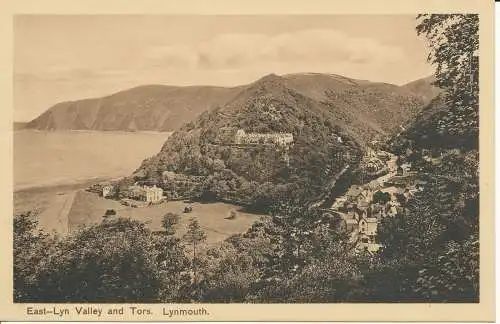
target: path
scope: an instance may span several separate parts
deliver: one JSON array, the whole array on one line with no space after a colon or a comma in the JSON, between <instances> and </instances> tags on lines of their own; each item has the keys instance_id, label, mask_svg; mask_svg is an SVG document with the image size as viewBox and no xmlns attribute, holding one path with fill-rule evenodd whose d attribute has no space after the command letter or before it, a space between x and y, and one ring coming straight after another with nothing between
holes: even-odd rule
<instances>
[{"instance_id":1,"label":"path","mask_svg":"<svg viewBox=\"0 0 500 324\"><path fill-rule=\"evenodd\" d=\"M54 232L58 234L64 235L68 233L68 215L73 203L75 196L76 191L71 191L64 193L58 194L51 202L48 208L46 209L38 215L39 226L43 229L48 232Z\"/></svg>"}]
</instances>

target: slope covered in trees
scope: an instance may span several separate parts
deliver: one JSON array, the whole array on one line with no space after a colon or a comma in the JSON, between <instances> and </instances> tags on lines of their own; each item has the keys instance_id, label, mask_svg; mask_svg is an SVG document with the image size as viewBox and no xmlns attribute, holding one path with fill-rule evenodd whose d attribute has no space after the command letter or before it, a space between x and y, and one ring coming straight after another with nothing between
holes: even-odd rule
<instances>
[{"instance_id":1,"label":"slope covered in trees","mask_svg":"<svg viewBox=\"0 0 500 324\"><path fill-rule=\"evenodd\" d=\"M423 140L423 144L449 148L458 147L466 150L478 148L479 132L479 58L478 54L479 46L479 16L472 14L457 15L447 14L438 14L434 15L418 15L417 33L426 37L430 43L430 51L427 60L436 67L435 80L434 84L443 90L439 97L432 102L405 137L419 141Z\"/></svg>"},{"instance_id":2,"label":"slope covered in trees","mask_svg":"<svg viewBox=\"0 0 500 324\"><path fill-rule=\"evenodd\" d=\"M309 75L302 76L292 75L283 76L268 75L242 90L234 99L222 106L205 112L195 120L186 124L171 136L157 155L145 161L129 180L162 186L167 191L175 191L163 177L166 171L191 177L203 177L189 195L196 198L227 199L255 205L266 205L280 197L294 195L311 198L319 194L330 180L349 163L355 165L367 146L372 140L381 138L396 131L400 124L414 117L422 107L422 100L392 85L364 82L329 76L329 89L324 88L323 100L315 100L311 89L321 89L315 82L323 82L325 76ZM235 144L235 134L240 129L248 133L274 134L287 133L293 134L293 144L288 147L277 145L251 145L242 147Z\"/></svg>"},{"instance_id":3,"label":"slope covered in trees","mask_svg":"<svg viewBox=\"0 0 500 324\"><path fill-rule=\"evenodd\" d=\"M390 147L404 159L410 160L418 171L418 180L425 184L422 191L409 201L406 213L383 222L380 231L380 240L386 246L379 258L379 264L374 269L371 280L375 285L374 292L369 294L374 298L381 292L388 298L395 295L400 299L415 300L479 302L479 149L478 60L473 59L478 46L478 15L419 15L417 31L427 37L431 43L430 62L437 66L436 83L445 90L429 104L409 127L390 142Z\"/></svg>"}]
</instances>

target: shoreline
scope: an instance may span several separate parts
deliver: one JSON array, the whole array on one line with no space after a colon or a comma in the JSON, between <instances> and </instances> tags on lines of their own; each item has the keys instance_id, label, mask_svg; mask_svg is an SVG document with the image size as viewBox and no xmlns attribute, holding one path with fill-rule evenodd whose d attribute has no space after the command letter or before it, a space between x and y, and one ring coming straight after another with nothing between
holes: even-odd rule
<instances>
[{"instance_id":1,"label":"shoreline","mask_svg":"<svg viewBox=\"0 0 500 324\"><path fill-rule=\"evenodd\" d=\"M123 177L94 177L92 178L78 179L58 182L41 184L30 184L18 186L13 186L13 193L24 193L31 192L44 191L50 189L58 189L63 190L74 189L100 182L114 180L122 178Z\"/></svg>"}]
</instances>

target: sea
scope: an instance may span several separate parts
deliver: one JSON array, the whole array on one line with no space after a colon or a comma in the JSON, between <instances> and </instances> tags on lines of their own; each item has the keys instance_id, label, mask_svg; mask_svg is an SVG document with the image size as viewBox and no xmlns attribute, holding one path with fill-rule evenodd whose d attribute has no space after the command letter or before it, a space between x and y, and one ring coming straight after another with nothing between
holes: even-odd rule
<instances>
[{"instance_id":1,"label":"sea","mask_svg":"<svg viewBox=\"0 0 500 324\"><path fill-rule=\"evenodd\" d=\"M143 160L156 154L170 135L170 132L121 132L87 131L54 131L20 130L14 132L13 158L14 172L14 191L40 187L72 184L93 179L104 179L117 178L129 175L138 168Z\"/></svg>"}]
</instances>

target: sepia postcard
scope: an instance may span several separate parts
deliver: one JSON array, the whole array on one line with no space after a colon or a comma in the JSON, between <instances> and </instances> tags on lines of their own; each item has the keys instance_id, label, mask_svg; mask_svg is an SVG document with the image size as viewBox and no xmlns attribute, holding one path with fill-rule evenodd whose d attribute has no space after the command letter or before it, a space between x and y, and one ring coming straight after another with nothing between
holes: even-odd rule
<instances>
[{"instance_id":1,"label":"sepia postcard","mask_svg":"<svg viewBox=\"0 0 500 324\"><path fill-rule=\"evenodd\" d=\"M458 321L490 322L495 320L493 133L493 1L400 1L390 0L368 1L245 1L75 0L13 1L2 1L0 14L2 135L1 192L2 204L0 286L0 320L17 321Z\"/></svg>"}]
</instances>

